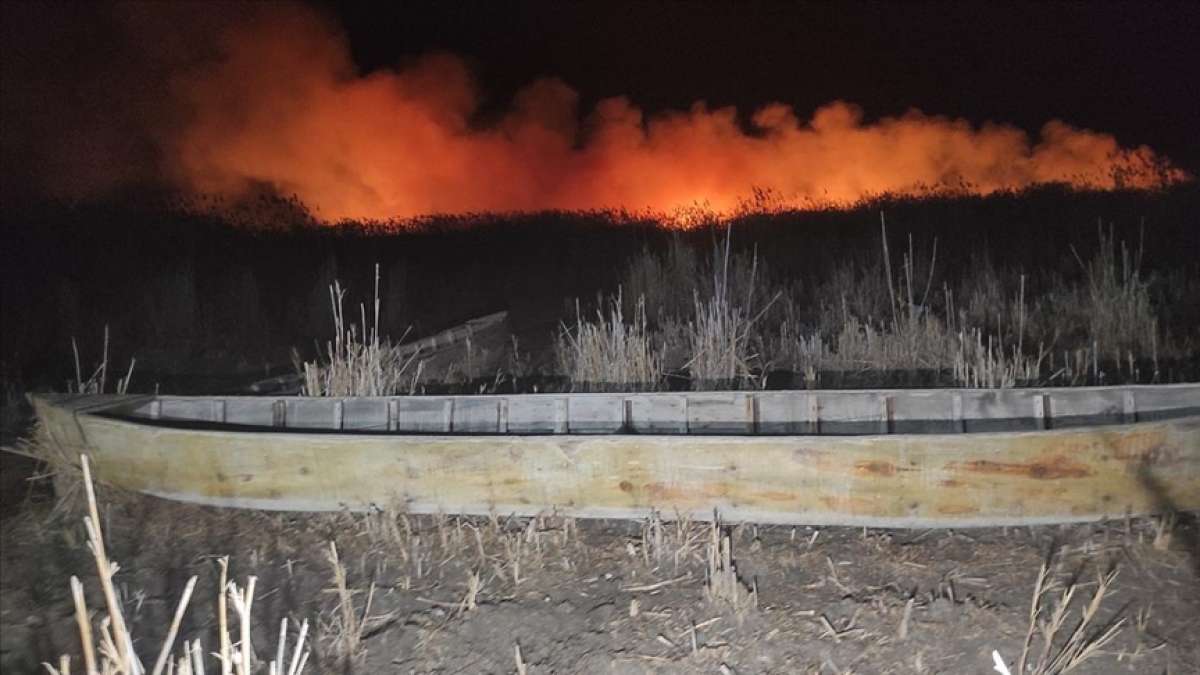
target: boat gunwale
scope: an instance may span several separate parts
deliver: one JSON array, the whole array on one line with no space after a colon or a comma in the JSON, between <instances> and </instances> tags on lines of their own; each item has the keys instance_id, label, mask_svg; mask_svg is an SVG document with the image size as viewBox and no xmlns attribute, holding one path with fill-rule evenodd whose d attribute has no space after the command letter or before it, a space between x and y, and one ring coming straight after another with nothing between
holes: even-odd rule
<instances>
[{"instance_id":1,"label":"boat gunwale","mask_svg":"<svg viewBox=\"0 0 1200 675\"><path fill-rule=\"evenodd\" d=\"M69 408L73 413L93 413L157 428L183 428L228 433L278 434L291 433L307 437L322 434L361 437L383 436L517 438L521 437L566 436L710 437L715 436L777 438L920 436L950 435L957 436L996 433L1041 433L1054 430L1103 429L1200 416L1200 383L1156 384L1008 389L924 389L725 391L706 392L571 392L520 394L410 395L357 397L162 395L103 396L88 404L88 395L52 395L43 397L52 405ZM627 416L619 426L581 430L568 423L561 429L547 421L544 428L508 430L497 421L495 430L476 427L457 430L448 421L445 428L391 428L391 407L397 403L445 403L451 411L460 402L496 402L497 407L511 405L515 400L566 403L577 400L624 400L626 408L638 399L683 401L683 429L662 428L678 419L635 429ZM855 405L882 400L887 411L881 416L823 418L810 432L796 427L814 419L758 419L758 406L767 401L838 400ZM225 407L251 403L279 405L327 405L339 410L337 422L314 425L225 420ZM687 407L730 397L743 398L752 416L745 431L725 428L690 428ZM953 418L908 416L892 418L890 410L896 400L952 397L956 407ZM385 425L340 427L340 406L351 402L389 406ZM1124 397L1126 409L1052 414L1049 401L1069 397L1086 406L1090 393ZM154 404L175 402L221 404L221 417L147 414L141 411ZM1001 392L1010 397L1007 409L962 416L962 400L971 397L984 402ZM1169 398L1165 407L1142 408L1135 403L1142 392L1163 393ZM1026 400L1037 405L1034 416L1010 408ZM887 425L887 430L851 429L835 425L868 425L878 422ZM1196 401L1170 401L1171 392L1195 393ZM970 428L966 425L1014 425L1018 428ZM913 425L942 425L928 430L913 430ZM962 425L959 430L945 429L946 422ZM1031 422L1042 428L1019 428Z\"/></svg>"},{"instance_id":2,"label":"boat gunwale","mask_svg":"<svg viewBox=\"0 0 1200 675\"><path fill-rule=\"evenodd\" d=\"M600 398L623 397L735 395L774 396L805 395L923 395L953 393L968 394L1011 393L1036 395L1069 392L1083 393L1101 391L1197 389L1200 393L1200 382L1181 383L1100 385L1076 386L988 388L945 387L937 388L805 389L755 390L737 389L621 392L546 392L524 393L444 394L399 394L379 396L320 396L241 394L188 395L184 394L144 394L152 399L165 400L305 400L356 400L373 401L399 399L427 400L451 398L460 399L527 398Z\"/></svg>"},{"instance_id":3,"label":"boat gunwale","mask_svg":"<svg viewBox=\"0 0 1200 675\"><path fill-rule=\"evenodd\" d=\"M823 439L868 442L884 440L898 442L919 439L938 442L969 437L972 441L1003 440L1024 437L1048 437L1084 434L1138 432L1153 426L1174 425L1186 427L1192 424L1200 426L1200 414L1195 413L1144 421L1095 425L1084 425L1036 430L985 431L946 433L804 434L661 433L498 433L464 432L456 433L432 432L352 430L336 430L316 428L276 427L254 427L225 423L183 420L153 420L149 418L134 418L92 410L75 412L112 423L148 430L166 429L216 436L238 435L282 437L294 436L298 439L314 440L322 437L346 439L371 438L409 439L432 442L442 441L455 442L474 439L492 442L498 439L525 440L560 439L564 440L641 439L648 441L679 439L694 441L724 440L776 442L790 440L806 440Z\"/></svg>"}]
</instances>

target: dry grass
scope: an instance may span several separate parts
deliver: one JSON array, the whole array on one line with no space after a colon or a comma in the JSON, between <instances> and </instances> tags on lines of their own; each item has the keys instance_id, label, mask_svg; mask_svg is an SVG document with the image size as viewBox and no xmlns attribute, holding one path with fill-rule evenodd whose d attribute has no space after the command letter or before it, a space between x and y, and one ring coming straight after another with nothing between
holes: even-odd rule
<instances>
[{"instance_id":1,"label":"dry grass","mask_svg":"<svg viewBox=\"0 0 1200 675\"><path fill-rule=\"evenodd\" d=\"M1014 673L1026 622L1008 607L1020 591L1021 574L999 569L1038 556L1024 532L1015 533L1013 558L979 561L962 534L873 532L871 537L834 528L806 533L777 528L734 527L649 515L638 529L610 523L576 537L571 520L553 516L532 518L425 516L379 511L369 515L339 513L297 525L312 534L308 542L324 541L328 527L337 539L334 581L308 579L302 587L327 586L315 668L327 672L372 672L393 667L406 671L439 663L478 672L514 667L514 642L519 642L528 672L571 672L559 649L642 661L684 671L711 670L726 662L734 672L754 672L764 664L753 660L761 653L797 672L821 672L807 656L818 652L838 663L823 672L865 672L911 664L919 652L942 672L981 672L989 668L970 647L999 627L1016 638L1002 647ZM1092 639L1104 632L1113 594L1110 586L1097 602L1083 582L1067 599L1045 573L1024 672L1080 672L1115 655ZM277 602L270 594L278 582L266 571L253 590L223 584L229 612L227 658L236 673L243 639L238 607L257 613ZM273 641L277 633L288 636L288 628L276 624L273 630L253 632L257 673L267 673L266 658L282 663L294 649L295 626L283 648ZM304 544L298 557L295 549L268 553L267 568L295 560L298 574L330 576L331 567L319 563L323 547ZM184 622L171 657L177 671L185 672L179 660L205 654ZM338 638L333 622L359 637L354 660L341 663L330 641ZM1052 646L1044 663L1078 664L1071 670L1036 669L1047 633ZM391 626L374 623L368 615L386 609L405 617ZM960 626L949 641L939 638L942 625ZM982 544L995 553L1006 543L985 538ZM947 573L941 559L962 566ZM379 583L374 594L368 591L368 578ZM947 579L962 585L941 590ZM215 640L207 651L221 653Z\"/></svg>"},{"instance_id":2,"label":"dry grass","mask_svg":"<svg viewBox=\"0 0 1200 675\"><path fill-rule=\"evenodd\" d=\"M551 515L542 515L527 519L494 515L485 519L445 515L423 516L406 514L399 505L364 514L342 513L328 516L330 531L352 531L360 533L369 550L386 559L389 569L401 578L400 587L407 589L422 585L429 576L454 561L463 566L466 577L462 594L450 599L420 598L423 602L451 608L460 614L477 606L480 594L494 579L520 586L529 578L529 573L553 561L569 570L572 563L564 552L575 544L576 524L574 518ZM335 575L335 592L341 597L339 584ZM371 617L369 621L376 624L385 618Z\"/></svg>"},{"instance_id":3,"label":"dry grass","mask_svg":"<svg viewBox=\"0 0 1200 675\"><path fill-rule=\"evenodd\" d=\"M380 322L379 269L377 264L375 271L375 288L372 322L368 323L366 307L360 304L360 322L347 324L344 305L345 291L337 280L328 288L335 332L335 338L326 344L324 363L320 359L297 365L304 379L301 395L338 397L357 396L389 396L412 390L416 378L409 375L419 352L404 349L379 335Z\"/></svg>"},{"instance_id":4,"label":"dry grass","mask_svg":"<svg viewBox=\"0 0 1200 675\"><path fill-rule=\"evenodd\" d=\"M1057 303L1058 308L1087 329L1087 341L1097 346L1104 355L1118 362L1128 353L1157 357L1159 322L1151 304L1149 284L1141 275L1142 246L1132 252L1124 241L1120 242L1120 254L1113 233L1106 235L1101 227L1098 231L1098 246L1092 258L1085 262L1072 246L1072 251L1085 276L1085 283L1075 288Z\"/></svg>"},{"instance_id":5,"label":"dry grass","mask_svg":"<svg viewBox=\"0 0 1200 675\"><path fill-rule=\"evenodd\" d=\"M739 617L749 610L758 610L758 596L756 587L748 587L738 575L736 566L732 556L732 541L730 535L723 530L719 522L715 517L709 528L709 537L706 547L706 580L705 593L709 601L730 607Z\"/></svg>"},{"instance_id":6,"label":"dry grass","mask_svg":"<svg viewBox=\"0 0 1200 675\"><path fill-rule=\"evenodd\" d=\"M81 501L84 491L83 473L74 453L66 450L51 438L39 419L35 417L33 425L28 435L3 450L35 459L44 464L45 471L32 479L51 479L57 502L51 512L51 518L78 512L85 504ZM92 395L108 394L111 339L109 326L105 324L100 363L94 366L89 377L84 380L79 348L75 338L71 340L75 376L73 381L68 381L66 386L69 393ZM120 395L127 394L137 360L132 357L123 377L118 376L114 383L113 393Z\"/></svg>"},{"instance_id":7,"label":"dry grass","mask_svg":"<svg viewBox=\"0 0 1200 675\"><path fill-rule=\"evenodd\" d=\"M1078 612L1078 619L1072 619L1077 608L1072 605L1080 584L1074 580L1056 594L1059 586L1051 576L1048 564L1043 563L1036 581L1029 612L1029 624L1017 670L1017 675L1054 675L1071 672L1096 655L1120 633L1126 621L1125 617L1115 617L1102 624L1097 619L1103 601L1117 575L1117 569L1104 573L1097 573L1096 588ZM1032 650L1035 639L1040 639L1041 647L1036 652Z\"/></svg>"},{"instance_id":8,"label":"dry grass","mask_svg":"<svg viewBox=\"0 0 1200 675\"><path fill-rule=\"evenodd\" d=\"M875 325L848 315L836 337L830 356L820 365L835 370L882 370L945 369L951 362L957 343L954 335L948 332L940 321L932 316L892 325L881 324Z\"/></svg>"},{"instance_id":9,"label":"dry grass","mask_svg":"<svg viewBox=\"0 0 1200 675\"><path fill-rule=\"evenodd\" d=\"M646 305L643 299L638 299L631 322L625 321L621 290L617 296L609 299L607 314L602 307L597 310L595 319L590 321L584 319L576 302L576 325L572 328L563 327L559 334L556 352L561 372L567 376L575 391L645 391L659 388L663 377L661 346L656 346L647 326Z\"/></svg>"},{"instance_id":10,"label":"dry grass","mask_svg":"<svg viewBox=\"0 0 1200 675\"><path fill-rule=\"evenodd\" d=\"M703 300L697 295L695 299L695 317L689 326L688 339L691 357L685 365L695 389L724 388L738 388L752 383L755 376L756 353L752 351L751 342L754 319L748 316L744 308L729 301L725 294L721 293Z\"/></svg>"},{"instance_id":11,"label":"dry grass","mask_svg":"<svg viewBox=\"0 0 1200 675\"><path fill-rule=\"evenodd\" d=\"M340 560L335 542L330 542L326 556L331 569L333 585L331 592L335 595L337 602L331 618L324 622L321 631L327 652L339 663L354 665L366 656L363 641L369 624L378 619L370 614L375 592L375 584L371 584L359 611L353 598L357 594L349 588L346 569Z\"/></svg>"},{"instance_id":12,"label":"dry grass","mask_svg":"<svg viewBox=\"0 0 1200 675\"><path fill-rule=\"evenodd\" d=\"M974 329L968 334L960 333L952 371L954 380L962 386L976 388L1008 388L1036 382L1040 374L1044 354L1034 357L1023 354L1018 346L1014 345L1008 350L990 334L985 347L983 333L980 329Z\"/></svg>"},{"instance_id":13,"label":"dry grass","mask_svg":"<svg viewBox=\"0 0 1200 675\"><path fill-rule=\"evenodd\" d=\"M841 265L817 290L821 310L817 328L807 328L799 318L793 298L775 337L768 339L773 357L779 363L792 365L795 371L839 370L843 371L950 370L963 353L964 336L951 328L948 321L936 315L930 305L937 260L937 243L935 239L927 261L919 256L910 237L898 271L894 271L885 224L881 223L881 262L874 266Z\"/></svg>"},{"instance_id":14,"label":"dry grass","mask_svg":"<svg viewBox=\"0 0 1200 675\"><path fill-rule=\"evenodd\" d=\"M778 293L760 307L756 305L758 282L758 258L756 252L751 258L748 271L738 257L731 257L732 231L727 231L723 249L714 245L711 292L704 296L698 290L693 298L694 311L687 335L691 356L685 365L691 378L693 389L753 387L760 369L759 356L753 346L761 343L755 332L758 323L778 298Z\"/></svg>"},{"instance_id":15,"label":"dry grass","mask_svg":"<svg viewBox=\"0 0 1200 675\"><path fill-rule=\"evenodd\" d=\"M113 579L120 567L108 558L88 457L80 456L80 464L88 507L84 524L107 610L97 626L93 626L91 613L86 603L82 582L74 575L70 579L85 675L160 675L164 672L193 675L204 673L204 651L198 639L184 642L181 653L172 658L179 630L190 603L197 577L193 575L185 585L165 637L158 648L152 669L147 670L135 650L135 641L129 629ZM250 576L244 589L226 580L228 558L220 560L221 574L218 597L218 611L220 650L217 654L221 675L248 675L254 671L254 652L250 641L253 603L256 577ZM277 660L270 663L268 669L272 675L285 672L291 675L301 673L309 656L304 644L307 627L306 621L295 646L290 666L285 671L283 658L286 644L287 626L285 618L281 626ZM235 643L229 639L226 593L234 608L239 624L239 640ZM53 675L67 675L70 671L70 656L62 655L57 666L42 664Z\"/></svg>"},{"instance_id":16,"label":"dry grass","mask_svg":"<svg viewBox=\"0 0 1200 675\"><path fill-rule=\"evenodd\" d=\"M1154 531L1154 537L1152 543L1154 550L1163 551L1169 550L1174 537L1175 531L1179 523L1177 512L1169 511L1168 512L1155 516L1151 520Z\"/></svg>"},{"instance_id":17,"label":"dry grass","mask_svg":"<svg viewBox=\"0 0 1200 675\"><path fill-rule=\"evenodd\" d=\"M1052 274L1030 278L1018 270L996 270L984 256L971 262L963 278L949 280L939 264L937 239L922 251L910 234L900 252L894 250L881 214L879 249L871 259L844 261L809 285L773 278L757 251L735 252L729 228L706 255L682 236L673 237L662 252L643 251L626 262L617 294L600 298L594 311L575 307L575 318L562 326L554 345L553 369L576 391L637 391L662 389L668 374L686 374L694 389L757 388L773 368L804 374L808 387L816 386L821 372L927 372L936 381L959 386L988 388L1099 383L1110 369L1141 382L1157 376L1159 355L1177 353L1163 336L1149 281L1141 273L1141 254L1101 231L1098 246L1089 260L1074 251L1080 275L1073 281ZM410 394L422 376L420 359L379 336L378 269L373 317L362 304L358 323L349 322L343 308L345 291L336 280L329 290L336 334L317 361L300 364L306 394L337 396ZM479 374L469 341L467 357L444 374L444 382L473 381ZM514 356L511 373L532 374L530 364Z\"/></svg>"},{"instance_id":18,"label":"dry grass","mask_svg":"<svg viewBox=\"0 0 1200 675\"><path fill-rule=\"evenodd\" d=\"M65 450L50 437L41 420L35 418L28 435L17 440L12 447L3 447L4 451L28 457L42 463L44 467L41 473L32 476L31 480L52 480L56 502L50 513L50 519L53 520L64 515L78 513L83 505L83 486L81 469L72 453Z\"/></svg>"},{"instance_id":19,"label":"dry grass","mask_svg":"<svg viewBox=\"0 0 1200 675\"><path fill-rule=\"evenodd\" d=\"M1083 277L1077 284L1059 278L1045 279L1039 296L1024 273L1003 277L984 259L974 264L955 295L949 283L941 282L940 293L933 293L937 276L937 244L924 256L915 250L911 237L898 267L894 270L886 228L881 226L881 255L878 265L842 264L817 288L813 302L821 307L815 326L805 319L804 301L793 296L784 299L782 316L750 341L764 345L771 362L808 375L810 386L818 371L889 371L926 370L944 374L947 380L961 386L991 388L1053 384L1069 385L1104 381L1106 367L1139 381L1145 381L1139 362L1150 360L1155 378L1164 343L1148 282L1140 272L1140 256L1101 231L1098 249L1089 261L1075 254Z\"/></svg>"},{"instance_id":20,"label":"dry grass","mask_svg":"<svg viewBox=\"0 0 1200 675\"><path fill-rule=\"evenodd\" d=\"M621 285L625 292L623 309L626 314L633 314L637 309L637 305L644 303L644 312L656 325L670 319L686 318L692 309L694 284L705 276L700 258L693 247L684 242L678 235L670 240L664 254L658 255L646 250L627 261L623 274Z\"/></svg>"},{"instance_id":21,"label":"dry grass","mask_svg":"<svg viewBox=\"0 0 1200 675\"><path fill-rule=\"evenodd\" d=\"M96 366L88 379L83 379L78 346L75 337L71 339L75 371L75 380L67 383L69 393L90 394L101 394L106 393L109 367L109 358L110 336L109 325L104 326L104 336L101 362ZM115 387L115 394L126 394L131 380L137 359L131 359L125 376L116 378Z\"/></svg>"},{"instance_id":22,"label":"dry grass","mask_svg":"<svg viewBox=\"0 0 1200 675\"><path fill-rule=\"evenodd\" d=\"M691 562L700 560L701 545L710 534L707 524L693 522L691 518L677 514L673 521L665 522L657 511L653 511L642 523L640 541L642 558L647 567L660 568L670 560L673 572L677 572Z\"/></svg>"}]
</instances>

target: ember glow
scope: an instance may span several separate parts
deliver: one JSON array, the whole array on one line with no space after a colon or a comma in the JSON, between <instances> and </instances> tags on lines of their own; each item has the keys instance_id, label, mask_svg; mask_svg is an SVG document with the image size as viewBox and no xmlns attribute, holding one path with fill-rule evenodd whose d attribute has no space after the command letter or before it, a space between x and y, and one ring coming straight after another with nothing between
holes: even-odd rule
<instances>
[{"instance_id":1,"label":"ember glow","mask_svg":"<svg viewBox=\"0 0 1200 675\"><path fill-rule=\"evenodd\" d=\"M779 103L766 104L746 118L732 108L712 109L698 101L689 110L648 115L623 96L602 100L592 110L578 110L578 94L559 79L541 79L522 89L502 118L482 125L476 119L480 99L465 63L453 55L430 55L404 68L360 74L354 67L345 38L334 26L308 13L296 12L286 18L240 24L222 35L219 60L176 76L172 88L189 105L189 121L171 139L165 153L173 179L188 191L234 196L265 183L285 195L295 195L323 219L386 219L445 213L627 208L665 212L703 202L719 213L734 210L755 190L769 192L777 204L798 207L849 203L874 194L919 192L940 186L985 193L1051 182L1098 188L1154 188L1184 176L1148 147L1122 148L1111 135L1080 129L1058 120L1046 122L1037 138L1004 124L973 125L964 120L929 115L915 109L902 116L871 121L852 103L834 100L808 115Z\"/></svg>"}]
</instances>

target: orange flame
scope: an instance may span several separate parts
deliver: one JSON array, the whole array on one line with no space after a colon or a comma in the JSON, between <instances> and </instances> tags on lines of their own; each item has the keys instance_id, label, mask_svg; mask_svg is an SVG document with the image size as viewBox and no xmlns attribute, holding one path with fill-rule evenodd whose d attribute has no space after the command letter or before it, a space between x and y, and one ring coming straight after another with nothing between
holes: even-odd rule
<instances>
[{"instance_id":1,"label":"orange flame","mask_svg":"<svg viewBox=\"0 0 1200 675\"><path fill-rule=\"evenodd\" d=\"M343 35L309 14L297 13L284 20L251 22L224 34L221 62L177 78L174 84L195 113L170 150L175 180L197 192L235 195L264 182L314 208L321 219L387 219L441 213L628 208L664 212L701 202L718 212L734 211L755 190L788 207L847 203L880 193L913 193L944 186L982 193L1052 182L1097 188L1154 188L1186 177L1148 147L1122 148L1111 135L1078 129L1058 120L1045 124L1036 143L1015 127L930 116L917 110L867 124L860 109L842 100L826 104L803 121L790 106L774 102L757 110L744 126L733 108L710 109L700 101L687 110L649 116L624 97L604 99L580 122L576 93L559 79L540 79L519 92L510 111L495 124L476 124L478 95L464 63L452 55L431 55L404 69L357 75Z\"/></svg>"}]
</instances>

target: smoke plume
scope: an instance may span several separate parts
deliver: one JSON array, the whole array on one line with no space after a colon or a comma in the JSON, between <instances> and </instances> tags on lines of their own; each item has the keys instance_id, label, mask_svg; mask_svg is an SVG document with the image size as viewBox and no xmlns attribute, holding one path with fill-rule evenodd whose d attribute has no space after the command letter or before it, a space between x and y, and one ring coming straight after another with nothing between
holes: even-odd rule
<instances>
[{"instance_id":1,"label":"smoke plume","mask_svg":"<svg viewBox=\"0 0 1200 675\"><path fill-rule=\"evenodd\" d=\"M847 203L882 192L907 193L946 187L982 193L1052 182L1099 188L1159 186L1184 176L1147 147L1122 148L1111 135L1076 128L1057 119L1046 123L1036 138L1005 124L974 125L913 110L901 116L868 121L851 102L832 101L807 116L781 103L766 104L747 117L732 108L710 108L700 101L683 111L647 114L625 97L609 98L582 112L577 92L559 79L537 80L518 92L500 120L479 123L480 95L465 62L450 54L430 54L402 68L359 73L345 37L334 23L310 10L292 7L285 12L264 12L217 27L196 57L174 65L162 83L161 100L171 109L157 121L147 120L160 172L186 192L234 197L267 186L284 195L295 195L323 219L389 219L438 213L619 208L665 211L702 202L721 212L735 209L756 189L779 205L801 206Z\"/></svg>"}]
</instances>

